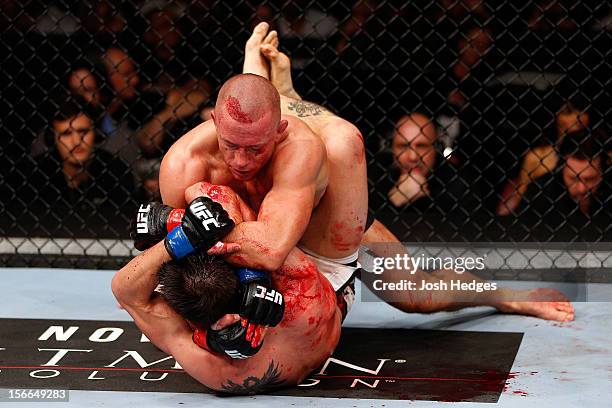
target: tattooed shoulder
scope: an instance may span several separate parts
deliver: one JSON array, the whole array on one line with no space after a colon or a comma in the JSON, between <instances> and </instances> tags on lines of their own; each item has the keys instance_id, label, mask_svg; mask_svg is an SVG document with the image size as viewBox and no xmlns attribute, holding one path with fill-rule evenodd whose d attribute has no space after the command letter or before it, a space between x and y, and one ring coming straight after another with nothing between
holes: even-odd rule
<instances>
[{"instance_id":1,"label":"tattooed shoulder","mask_svg":"<svg viewBox=\"0 0 612 408\"><path fill-rule=\"evenodd\" d=\"M285 380L280 379L281 373L277 364L272 360L268 368L261 377L253 376L249 376L244 379L241 384L229 380L221 386L222 391L225 392L235 394L253 394L265 392L284 385Z\"/></svg>"},{"instance_id":2,"label":"tattooed shoulder","mask_svg":"<svg viewBox=\"0 0 612 408\"><path fill-rule=\"evenodd\" d=\"M288 103L288 109L295 112L298 118L299 117L316 116L329 111L327 109L321 106L314 103L303 101L292 101Z\"/></svg>"}]
</instances>

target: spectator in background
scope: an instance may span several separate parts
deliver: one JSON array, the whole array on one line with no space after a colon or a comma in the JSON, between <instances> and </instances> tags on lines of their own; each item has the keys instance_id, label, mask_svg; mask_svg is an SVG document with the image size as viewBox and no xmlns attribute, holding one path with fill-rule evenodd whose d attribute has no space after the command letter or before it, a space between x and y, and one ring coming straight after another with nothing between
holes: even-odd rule
<instances>
[{"instance_id":1,"label":"spectator in background","mask_svg":"<svg viewBox=\"0 0 612 408\"><path fill-rule=\"evenodd\" d=\"M124 51L118 48L112 47L105 50L101 56L101 61L106 71L107 79L109 86L113 93L113 98L106 110L112 115L115 114L126 102L134 99L138 96L139 92L140 77L134 62Z\"/></svg>"},{"instance_id":2,"label":"spectator in background","mask_svg":"<svg viewBox=\"0 0 612 408\"><path fill-rule=\"evenodd\" d=\"M122 7L108 0L88 0L90 1L79 2L79 9L78 14L84 30L88 37L95 39L95 43L105 46L115 43L120 39L126 30L127 22L123 12Z\"/></svg>"},{"instance_id":3,"label":"spectator in background","mask_svg":"<svg viewBox=\"0 0 612 408\"><path fill-rule=\"evenodd\" d=\"M396 208L415 202L421 198L431 196L427 180L435 166L436 154L434 146L437 136L435 127L429 118L419 113L414 113L403 117L398 122L393 136L392 151L395 162L400 172L395 185L389 192L389 199Z\"/></svg>"},{"instance_id":4,"label":"spectator in background","mask_svg":"<svg viewBox=\"0 0 612 408\"><path fill-rule=\"evenodd\" d=\"M139 180L142 180L142 187L140 195L138 199L139 202L150 201L161 201L161 196L159 186L159 171L161 163L161 159L157 159L148 159L140 160L133 165L132 169Z\"/></svg>"},{"instance_id":5,"label":"spectator in background","mask_svg":"<svg viewBox=\"0 0 612 408\"><path fill-rule=\"evenodd\" d=\"M299 0L285 3L281 10L281 16L278 20L277 25L277 30L282 43L289 49L293 50L291 59L293 68L301 69L307 66L316 56L320 57L321 50L326 46L328 41L336 32L338 28L338 22L335 17L328 15L312 6L311 2L304 0Z\"/></svg>"},{"instance_id":6,"label":"spectator in background","mask_svg":"<svg viewBox=\"0 0 612 408\"><path fill-rule=\"evenodd\" d=\"M531 14L528 20L528 25L531 30L542 31L551 31L555 30L574 31L580 28L580 26L586 19L590 10L589 8L580 7L580 2L564 0L540 0L535 3Z\"/></svg>"},{"instance_id":7,"label":"spectator in background","mask_svg":"<svg viewBox=\"0 0 612 408\"><path fill-rule=\"evenodd\" d=\"M546 235L553 236L567 231L567 238L579 236L590 228L598 230L595 236L601 236L601 229L610 232L612 201L610 189L604 178L606 171L606 153L601 140L586 129L580 129L566 135L560 145L560 159L556 170L541 177L528 187L518 213L531 228L544 227Z\"/></svg>"},{"instance_id":8,"label":"spectator in background","mask_svg":"<svg viewBox=\"0 0 612 408\"><path fill-rule=\"evenodd\" d=\"M77 234L95 235L96 231L115 228L115 232L122 233L129 213L126 209L132 202L131 197L134 191L130 169L122 160L98 148L99 136L87 105L76 99L68 99L59 105L58 111L51 121L47 141L51 148L50 154L46 155L39 161L33 180L37 194L33 204L42 226L47 230L62 229L66 232Z\"/></svg>"},{"instance_id":9,"label":"spectator in background","mask_svg":"<svg viewBox=\"0 0 612 408\"><path fill-rule=\"evenodd\" d=\"M420 113L414 113L404 116L397 122L393 137L392 148L394 167L386 179L393 181L393 186L387 189L388 200L395 210L377 213L376 217L382 219L385 225L389 225L392 231L400 237L407 237L407 231L401 230L402 226L414 223L423 224L422 218L431 216L437 219L461 217L464 221L468 213L478 206L478 198L470 183L469 175L445 158L438 142L438 133L436 127L430 118ZM396 215L399 211L399 219L392 219ZM384 188L384 181L378 185Z\"/></svg>"},{"instance_id":10,"label":"spectator in background","mask_svg":"<svg viewBox=\"0 0 612 408\"><path fill-rule=\"evenodd\" d=\"M252 17L249 27L249 31L252 32L256 25L262 22L268 23L271 31L276 29L275 23L274 21L276 14L271 5L265 3L261 3L254 7L254 11Z\"/></svg>"},{"instance_id":11,"label":"spectator in background","mask_svg":"<svg viewBox=\"0 0 612 408\"><path fill-rule=\"evenodd\" d=\"M144 3L140 10L144 20L144 29L140 43L141 47L134 47L131 56L135 58L140 68L139 73L147 88L163 94L171 90L184 87L188 84L190 90L202 92L210 95L210 86L205 77L207 71L206 60L199 52L203 44L208 44L206 36L203 32L204 27L189 28L189 23L193 23L190 19L189 12L184 6L175 2L153 1Z\"/></svg>"},{"instance_id":12,"label":"spectator in background","mask_svg":"<svg viewBox=\"0 0 612 408\"><path fill-rule=\"evenodd\" d=\"M74 63L67 77L67 86L73 95L82 99L89 104L96 127L104 134L104 139L99 147L119 157L130 164L139 157L139 149L134 138L134 130L130 128L126 115L127 109L136 99L137 91L134 87L126 91L119 92L120 96L116 97L117 87L128 87L129 81L129 75L138 77L132 62L127 60L127 55L118 49L112 47L102 59L93 58L80 60ZM121 74L114 73L108 75L112 58L116 58L121 66ZM121 81L117 79L121 75L127 75L128 77ZM121 62L121 57L126 58L126 62Z\"/></svg>"},{"instance_id":13,"label":"spectator in background","mask_svg":"<svg viewBox=\"0 0 612 408\"><path fill-rule=\"evenodd\" d=\"M158 88L146 85L141 86L141 80L134 62L125 52L116 48L107 49L102 58L107 74L107 80L114 94L114 98L107 109L117 122L127 121L128 127L135 131L134 140L143 155L147 157L160 157L174 140L171 136L182 135L187 129L178 125L195 117L200 122L200 114L204 111L209 95L209 88L204 89L191 81L180 87L171 88L165 92ZM175 132L168 131L175 128ZM133 157L130 162L137 158Z\"/></svg>"},{"instance_id":14,"label":"spectator in background","mask_svg":"<svg viewBox=\"0 0 612 408\"><path fill-rule=\"evenodd\" d=\"M396 165L400 171L394 186L389 192L389 199L395 207L400 207L414 203L424 198L429 198L438 206L446 210L454 207L456 201L463 200L461 206L470 206L474 203L465 201L466 197L463 192L468 186L459 179L455 168L447 162L443 156L444 152L440 152L438 148L438 136L436 127L430 118L420 113L414 113L403 117L398 121L393 138L392 150Z\"/></svg>"},{"instance_id":15,"label":"spectator in background","mask_svg":"<svg viewBox=\"0 0 612 408\"><path fill-rule=\"evenodd\" d=\"M522 198L531 182L555 170L559 160L558 150L566 135L587 128L590 122L590 116L586 110L587 102L577 97L564 103L555 117L554 130L540 139L533 148L528 151L523 158L518 176L507 183L502 192L502 196L496 210L497 215L508 216L519 207Z\"/></svg>"},{"instance_id":16,"label":"spectator in background","mask_svg":"<svg viewBox=\"0 0 612 408\"><path fill-rule=\"evenodd\" d=\"M358 0L352 7L350 16L341 26L339 31L340 37L335 47L337 53L340 53L345 50L353 36L364 27L375 11L378 6L378 0Z\"/></svg>"}]
</instances>

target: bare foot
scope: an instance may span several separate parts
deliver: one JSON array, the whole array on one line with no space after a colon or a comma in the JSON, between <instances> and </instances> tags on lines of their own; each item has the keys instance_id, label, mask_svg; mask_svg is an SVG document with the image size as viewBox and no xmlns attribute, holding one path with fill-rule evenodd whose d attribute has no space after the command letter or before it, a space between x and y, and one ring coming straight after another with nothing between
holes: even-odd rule
<instances>
[{"instance_id":1,"label":"bare foot","mask_svg":"<svg viewBox=\"0 0 612 408\"><path fill-rule=\"evenodd\" d=\"M301 96L296 92L292 83L290 58L286 55L278 50L279 41L277 31L271 31L264 40L261 46L261 52L270 64L270 79L273 84L281 95L295 99L302 100Z\"/></svg>"},{"instance_id":2,"label":"bare foot","mask_svg":"<svg viewBox=\"0 0 612 408\"><path fill-rule=\"evenodd\" d=\"M526 300L509 302L502 306L498 307L500 311L508 313L513 313L538 317L546 320L565 321L572 321L574 318L574 309L572 304L562 293L554 289L544 288L539 288L526 291L524 295Z\"/></svg>"},{"instance_id":3,"label":"bare foot","mask_svg":"<svg viewBox=\"0 0 612 408\"><path fill-rule=\"evenodd\" d=\"M243 67L243 73L249 73L259 75L267 79L270 79L268 61L265 59L260 50L261 45L268 32L269 26L266 22L262 22L255 27L251 36L247 41L245 47L245 55Z\"/></svg>"}]
</instances>

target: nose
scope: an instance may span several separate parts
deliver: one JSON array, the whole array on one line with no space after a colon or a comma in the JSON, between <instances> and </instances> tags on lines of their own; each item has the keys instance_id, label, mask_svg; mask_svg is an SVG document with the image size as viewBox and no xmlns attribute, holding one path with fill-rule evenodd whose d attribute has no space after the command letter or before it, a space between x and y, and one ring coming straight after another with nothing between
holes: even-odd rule
<instances>
[{"instance_id":1,"label":"nose","mask_svg":"<svg viewBox=\"0 0 612 408\"><path fill-rule=\"evenodd\" d=\"M418 162L420 159L420 157L416 150L410 147L407 147L405 151L405 153L409 161L413 163Z\"/></svg>"},{"instance_id":2,"label":"nose","mask_svg":"<svg viewBox=\"0 0 612 408\"><path fill-rule=\"evenodd\" d=\"M248 164L248 158L246 152L240 149L238 149L234 154L234 164L235 168L239 170L243 170Z\"/></svg>"},{"instance_id":3,"label":"nose","mask_svg":"<svg viewBox=\"0 0 612 408\"><path fill-rule=\"evenodd\" d=\"M582 181L578 181L576 187L577 191L582 195L584 195L586 192L587 194L588 189L587 185L583 182Z\"/></svg>"}]
</instances>

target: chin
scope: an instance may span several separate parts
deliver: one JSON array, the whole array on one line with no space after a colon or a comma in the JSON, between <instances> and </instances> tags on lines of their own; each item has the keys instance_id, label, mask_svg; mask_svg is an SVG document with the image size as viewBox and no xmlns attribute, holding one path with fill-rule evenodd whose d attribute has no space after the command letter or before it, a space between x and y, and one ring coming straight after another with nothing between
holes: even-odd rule
<instances>
[{"instance_id":1,"label":"chin","mask_svg":"<svg viewBox=\"0 0 612 408\"><path fill-rule=\"evenodd\" d=\"M252 174L251 173L245 174L246 175L236 173L232 173L233 177L237 180L242 181L247 181L253 178Z\"/></svg>"}]
</instances>

